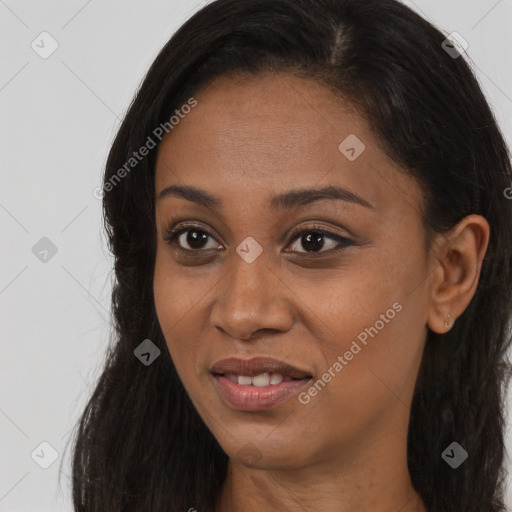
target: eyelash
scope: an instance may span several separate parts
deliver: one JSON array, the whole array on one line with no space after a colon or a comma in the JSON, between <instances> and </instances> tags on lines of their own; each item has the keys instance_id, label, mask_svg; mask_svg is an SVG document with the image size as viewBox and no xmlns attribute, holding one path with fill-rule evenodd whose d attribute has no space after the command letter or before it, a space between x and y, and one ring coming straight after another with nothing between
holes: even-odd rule
<instances>
[{"instance_id":1,"label":"eyelash","mask_svg":"<svg viewBox=\"0 0 512 512\"><path fill-rule=\"evenodd\" d=\"M307 252L289 251L293 253L298 253L307 257L318 254L327 254L336 253L343 250L348 247L354 245L353 241L347 238L327 230L319 226L308 226L307 228L299 229L293 231L290 236L290 240L287 246L294 242L306 233L312 233L319 234L332 239L338 242L338 246L329 250L309 253ZM192 224L184 225L176 229L171 227L164 230L163 240L170 245L177 245L177 239L181 234L194 229L208 235L209 237L214 238L207 230L201 226ZM178 250L184 253L199 253L208 250L202 249L195 250L187 249L177 246Z\"/></svg>"}]
</instances>

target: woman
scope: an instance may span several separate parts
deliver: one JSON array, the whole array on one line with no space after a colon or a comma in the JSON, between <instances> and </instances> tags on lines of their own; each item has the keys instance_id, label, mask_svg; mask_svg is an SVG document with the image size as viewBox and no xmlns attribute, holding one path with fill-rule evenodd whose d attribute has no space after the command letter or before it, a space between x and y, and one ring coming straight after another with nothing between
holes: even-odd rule
<instances>
[{"instance_id":1,"label":"woman","mask_svg":"<svg viewBox=\"0 0 512 512\"><path fill-rule=\"evenodd\" d=\"M479 86L456 45L410 9L393 0L217 0L197 13L178 30L154 61L116 137L106 165L103 201L106 227L115 261L114 310L116 333L101 377L83 415L74 447L73 486L75 511L231 511L276 510L404 512L503 511L503 390L510 374L505 352L509 348L512 282L512 205L505 192L512 180L508 149Z\"/></svg>"}]
</instances>

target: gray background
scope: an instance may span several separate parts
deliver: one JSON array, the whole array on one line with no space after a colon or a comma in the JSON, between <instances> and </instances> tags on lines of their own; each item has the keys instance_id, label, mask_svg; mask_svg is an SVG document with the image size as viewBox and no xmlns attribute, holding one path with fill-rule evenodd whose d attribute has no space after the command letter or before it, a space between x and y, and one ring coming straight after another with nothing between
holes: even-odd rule
<instances>
[{"instance_id":1,"label":"gray background","mask_svg":"<svg viewBox=\"0 0 512 512\"><path fill-rule=\"evenodd\" d=\"M134 93L150 63L173 32L206 1L81 0L57 1L0 0L0 167L1 171L0 218L2 237L0 288L1 331L0 384L0 511L71 511L69 476L69 448L64 452L72 429L97 378L110 331L109 311L111 264L102 233L100 200L94 197L93 190L100 185L103 166L114 135ZM457 30L469 43L468 51L482 86L509 142L512 134L512 0L417 0L405 2L440 27L447 34ZM38 36L46 30L59 45L56 51L44 60L31 46L34 39L40 51L49 51L51 41ZM59 456L47 470L40 467L51 463L52 449L41 442L49 443ZM63 470L61 485L56 481L60 464ZM58 252L52 254L45 236ZM512 505L512 492L507 502Z\"/></svg>"}]
</instances>

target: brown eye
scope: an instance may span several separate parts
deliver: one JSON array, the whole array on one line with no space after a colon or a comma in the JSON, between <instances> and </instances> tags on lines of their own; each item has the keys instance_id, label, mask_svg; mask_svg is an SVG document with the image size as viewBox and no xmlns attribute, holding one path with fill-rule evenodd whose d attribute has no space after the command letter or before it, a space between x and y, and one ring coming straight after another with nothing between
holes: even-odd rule
<instances>
[{"instance_id":1,"label":"brown eye","mask_svg":"<svg viewBox=\"0 0 512 512\"><path fill-rule=\"evenodd\" d=\"M320 227L310 227L305 229L299 230L292 234L292 240L296 248L285 252L293 252L305 254L336 252L354 244L351 240L338 234L329 231ZM222 247L207 230L199 226L191 225L186 225L179 228L169 229L163 239L171 245L176 245L181 250L191 252L200 252L201 250L220 249Z\"/></svg>"},{"instance_id":2,"label":"brown eye","mask_svg":"<svg viewBox=\"0 0 512 512\"><path fill-rule=\"evenodd\" d=\"M322 228L316 227L310 227L294 233L293 241L295 242L294 246L300 248L300 247L304 248L304 252L297 249L290 251L292 252L305 253L326 252L339 250L354 244L351 240L335 233L330 232ZM331 240L327 242L326 240Z\"/></svg>"},{"instance_id":3,"label":"brown eye","mask_svg":"<svg viewBox=\"0 0 512 512\"><path fill-rule=\"evenodd\" d=\"M193 225L191 226L183 226L178 229L170 230L164 237L165 241L170 244L176 244L181 249L187 251L195 251L219 248L219 244L215 243L209 247L207 245L208 239L215 240L206 230Z\"/></svg>"}]
</instances>

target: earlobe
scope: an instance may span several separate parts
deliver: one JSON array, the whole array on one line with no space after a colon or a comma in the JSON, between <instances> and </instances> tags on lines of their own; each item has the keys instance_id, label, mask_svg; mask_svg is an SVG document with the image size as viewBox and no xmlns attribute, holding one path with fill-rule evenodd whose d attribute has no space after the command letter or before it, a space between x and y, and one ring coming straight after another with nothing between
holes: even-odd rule
<instances>
[{"instance_id":1,"label":"earlobe","mask_svg":"<svg viewBox=\"0 0 512 512\"><path fill-rule=\"evenodd\" d=\"M434 268L430 270L429 285L429 294L430 302L427 317L427 325L432 331L443 334L449 331L458 317L464 312L476 292L482 264L488 244L490 231L489 225L485 218L479 215L471 214L463 219L447 234L440 235L433 247L434 255L433 262Z\"/></svg>"},{"instance_id":2,"label":"earlobe","mask_svg":"<svg viewBox=\"0 0 512 512\"><path fill-rule=\"evenodd\" d=\"M444 322L444 326L446 330L449 330L451 327L451 320L452 316L451 313L447 313L447 321Z\"/></svg>"},{"instance_id":3,"label":"earlobe","mask_svg":"<svg viewBox=\"0 0 512 512\"><path fill-rule=\"evenodd\" d=\"M454 324L455 320L451 311L447 310L439 311L437 307L433 306L430 311L427 319L427 324L430 329L437 333L442 334L446 333L451 330Z\"/></svg>"}]
</instances>

